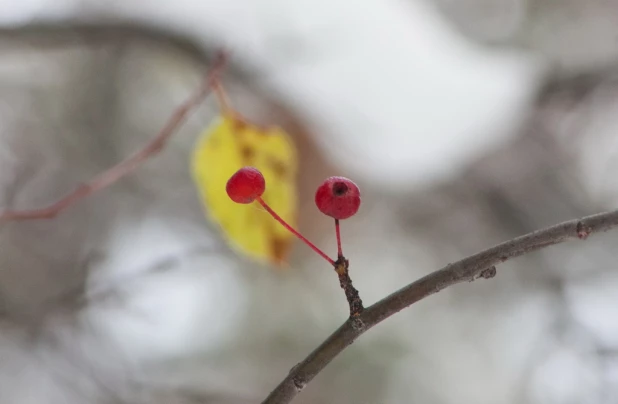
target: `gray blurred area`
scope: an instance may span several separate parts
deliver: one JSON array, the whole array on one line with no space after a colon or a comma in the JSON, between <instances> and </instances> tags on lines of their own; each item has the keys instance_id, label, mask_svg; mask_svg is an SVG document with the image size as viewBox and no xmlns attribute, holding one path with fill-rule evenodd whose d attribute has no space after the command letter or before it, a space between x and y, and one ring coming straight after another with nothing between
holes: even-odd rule
<instances>
[{"instance_id":1,"label":"gray blurred area","mask_svg":"<svg viewBox=\"0 0 618 404\"><path fill-rule=\"evenodd\" d=\"M216 104L210 98L188 121L162 152L126 179L70 208L54 220L0 224L0 403L179 403L258 403L290 370L344 321L348 308L333 273L302 244L295 247L290 270L277 271L247 262L231 251L205 217L190 177L188 159L194 140L216 115ZM618 200L618 46L618 1L481 0L435 0L436 6L465 38L486 47L526 49L550 66L525 117L516 125L517 136L462 168L457 177L422 188L389 189L358 178L364 196L361 212L343 225L344 249L351 262L354 281L366 305L448 263L524 233L565 220L611 209ZM500 403L615 403L618 396L618 311L617 234L610 233L547 249L501 265L494 279L455 286L415 305L372 329L328 366L294 401L300 404ZM190 39L129 25L115 26L37 26L0 32L0 207L32 208L47 204L139 148L157 133L174 107L185 99L208 69L214 50L197 47ZM231 63L225 83L237 108L258 122L283 124L300 146L301 231L321 246L335 246L331 223L315 211L312 199L316 185L335 170L317 146L306 122L277 99L259 90L259 76L240 63Z\"/></svg>"}]
</instances>

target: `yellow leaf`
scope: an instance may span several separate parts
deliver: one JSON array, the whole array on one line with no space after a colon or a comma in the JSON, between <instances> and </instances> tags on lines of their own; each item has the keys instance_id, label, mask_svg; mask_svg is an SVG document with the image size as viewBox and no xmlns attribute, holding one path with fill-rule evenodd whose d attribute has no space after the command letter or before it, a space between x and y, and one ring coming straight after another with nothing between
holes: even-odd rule
<instances>
[{"instance_id":1,"label":"yellow leaf","mask_svg":"<svg viewBox=\"0 0 618 404\"><path fill-rule=\"evenodd\" d=\"M237 204L230 200L226 192L226 184L231 175L244 166L253 166L261 171L266 181L266 189L262 197L270 207L292 226L296 227L297 207L297 190L296 186L297 156L292 140L281 128L275 127L262 128L242 120L231 114L227 114L218 118L212 126L204 131L195 146L192 158L192 174L200 194L208 218L219 226L228 244L241 253L257 261L267 261L279 265L285 264L293 241L295 237L276 221L256 202L247 205Z\"/></svg>"}]
</instances>

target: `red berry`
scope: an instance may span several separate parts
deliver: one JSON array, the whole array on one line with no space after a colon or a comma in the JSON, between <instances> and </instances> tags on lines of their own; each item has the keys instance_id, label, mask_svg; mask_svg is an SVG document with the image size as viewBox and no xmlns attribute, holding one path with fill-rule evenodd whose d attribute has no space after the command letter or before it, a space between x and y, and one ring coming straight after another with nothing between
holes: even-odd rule
<instances>
[{"instance_id":1,"label":"red berry","mask_svg":"<svg viewBox=\"0 0 618 404\"><path fill-rule=\"evenodd\" d=\"M357 185L349 179L342 177L329 177L317 189L315 197L315 202L319 210L323 213L336 219L346 219L354 215L358 211L361 202L359 189Z\"/></svg>"},{"instance_id":2,"label":"red berry","mask_svg":"<svg viewBox=\"0 0 618 404\"><path fill-rule=\"evenodd\" d=\"M244 204L252 203L255 199L263 194L265 189L265 181L261 172L253 167L243 167L230 177L227 183L226 188L227 194L234 202Z\"/></svg>"}]
</instances>

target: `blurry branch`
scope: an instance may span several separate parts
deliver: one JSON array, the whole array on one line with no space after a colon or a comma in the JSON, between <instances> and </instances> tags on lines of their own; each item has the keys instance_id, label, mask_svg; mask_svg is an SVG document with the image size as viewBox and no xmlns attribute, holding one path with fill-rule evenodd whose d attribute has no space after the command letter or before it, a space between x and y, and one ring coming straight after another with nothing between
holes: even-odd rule
<instances>
[{"instance_id":1,"label":"blurry branch","mask_svg":"<svg viewBox=\"0 0 618 404\"><path fill-rule=\"evenodd\" d=\"M210 93L212 82L215 81L226 62L226 56L223 52L219 52L210 71L199 87L197 91L175 109L164 126L157 135L143 148L116 165L98 175L86 183L78 186L71 192L55 202L45 207L28 210L8 210L0 213L0 222L12 220L22 220L45 219L53 218L64 210L80 200L93 194L113 184L133 171L143 163L163 150L167 142L191 113Z\"/></svg>"},{"instance_id":2,"label":"blurry branch","mask_svg":"<svg viewBox=\"0 0 618 404\"><path fill-rule=\"evenodd\" d=\"M573 239L585 239L592 233L606 231L618 226L618 210L585 217L580 220L575 219L521 236L451 264L414 282L367 308L356 318L348 320L305 359L294 367L287 376L261 404L283 404L291 402L300 391L341 352L361 335L372 327L405 308L422 299L438 292L452 285L466 281L470 282L479 278L490 278L496 275L496 265L518 256Z\"/></svg>"}]
</instances>

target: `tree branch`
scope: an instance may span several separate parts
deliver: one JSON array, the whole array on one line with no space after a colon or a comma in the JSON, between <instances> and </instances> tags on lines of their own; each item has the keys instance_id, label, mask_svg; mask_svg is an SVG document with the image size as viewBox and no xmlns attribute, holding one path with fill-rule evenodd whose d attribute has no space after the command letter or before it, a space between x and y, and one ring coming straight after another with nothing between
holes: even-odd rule
<instances>
[{"instance_id":1,"label":"tree branch","mask_svg":"<svg viewBox=\"0 0 618 404\"><path fill-rule=\"evenodd\" d=\"M113 184L133 171L143 163L163 150L167 142L196 107L200 105L210 92L212 84L216 79L226 63L226 56L223 52L219 52L210 71L196 92L175 109L164 126L157 135L143 148L116 165L101 173L86 183L77 186L74 190L55 202L47 206L29 210L8 210L0 213L0 222L17 220L51 219L75 203Z\"/></svg>"},{"instance_id":2,"label":"tree branch","mask_svg":"<svg viewBox=\"0 0 618 404\"><path fill-rule=\"evenodd\" d=\"M480 277L491 278L496 274L495 266L512 258L573 239L586 239L590 234L609 230L618 226L618 210L569 221L521 236L451 264L414 282L367 308L356 318L348 320L304 360L293 368L288 375L261 404L287 404L322 370L340 353L361 335L372 327L405 308L452 285L466 281L472 281Z\"/></svg>"}]
</instances>

